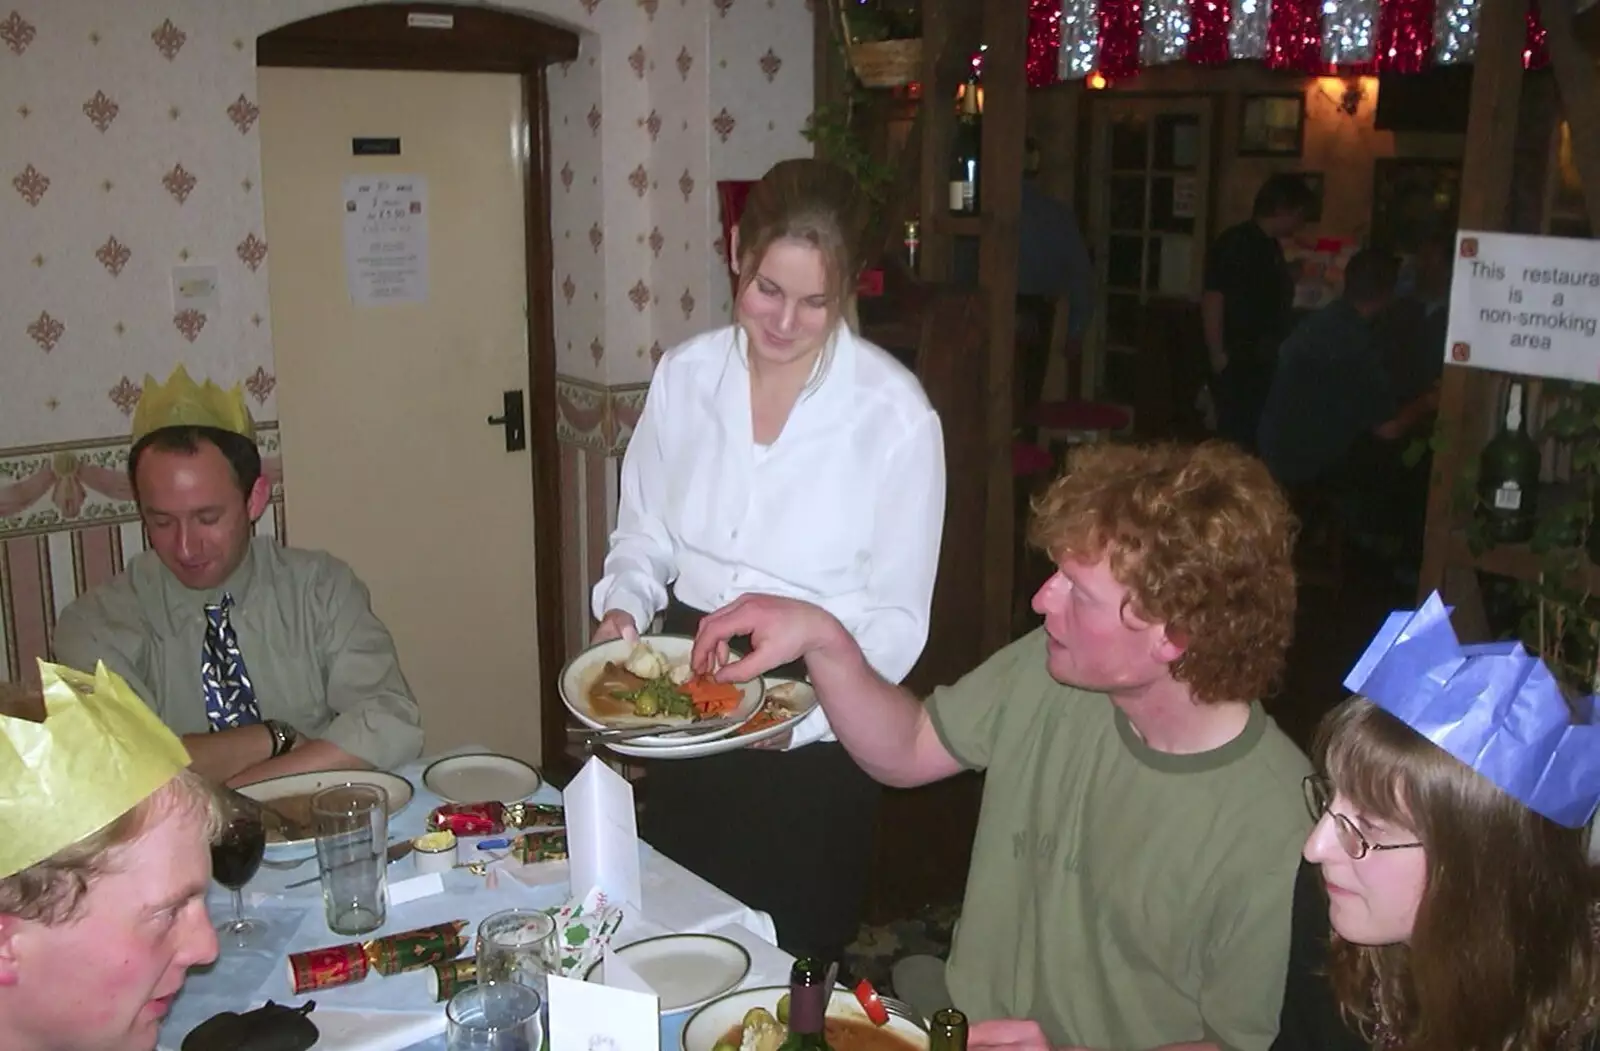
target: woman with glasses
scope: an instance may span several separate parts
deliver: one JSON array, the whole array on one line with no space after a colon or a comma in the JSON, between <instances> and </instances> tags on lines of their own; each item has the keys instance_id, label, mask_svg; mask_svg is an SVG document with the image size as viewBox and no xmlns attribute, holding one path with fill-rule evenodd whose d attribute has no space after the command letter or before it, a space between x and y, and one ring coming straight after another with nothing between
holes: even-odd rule
<instances>
[{"instance_id":1,"label":"woman with glasses","mask_svg":"<svg viewBox=\"0 0 1600 1051\"><path fill-rule=\"evenodd\" d=\"M1291 958L1277 1051L1371 1048L1422 1051L1551 1051L1600 1045L1594 1032L1600 1017L1600 881L1586 859L1586 825L1600 799L1600 726L1595 725L1592 697L1571 706L1542 663L1514 643L1461 647L1437 595L1416 612L1393 614L1345 683L1358 694L1328 714L1312 754L1320 773L1305 780L1306 802L1315 821L1295 896Z\"/></svg>"}]
</instances>

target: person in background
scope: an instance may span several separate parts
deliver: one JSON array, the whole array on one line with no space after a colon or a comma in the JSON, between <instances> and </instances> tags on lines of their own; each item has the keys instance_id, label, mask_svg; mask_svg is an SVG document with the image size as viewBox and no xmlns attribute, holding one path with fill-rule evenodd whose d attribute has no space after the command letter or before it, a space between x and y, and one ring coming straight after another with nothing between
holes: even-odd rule
<instances>
[{"instance_id":1,"label":"person in background","mask_svg":"<svg viewBox=\"0 0 1600 1051\"><path fill-rule=\"evenodd\" d=\"M1269 177L1257 191L1250 219L1222 231L1207 251L1201 307L1203 335L1212 371L1211 389L1217 413L1218 436L1249 450L1255 449L1258 424L1272 381L1276 351L1291 328L1294 291L1293 280L1280 242L1295 235L1305 225L1316 197L1299 176L1281 173Z\"/></svg>"},{"instance_id":2,"label":"person in background","mask_svg":"<svg viewBox=\"0 0 1600 1051\"><path fill-rule=\"evenodd\" d=\"M594 641L636 637L662 613L665 632L692 634L703 614L745 594L767 592L816 602L843 623L881 676L899 682L914 666L926 641L944 515L945 475L940 422L915 377L890 355L855 332L854 293L872 207L852 176L829 163L807 159L779 162L752 188L732 239L730 262L737 276L734 323L669 349L658 366L622 466L618 519L600 581L593 588ZM784 750L743 750L693 760L652 762L647 773L640 835L662 852L742 900L773 915L780 943L790 953L836 959L857 933L875 827L878 789L838 744L820 708L800 723Z\"/></svg>"},{"instance_id":3,"label":"person in background","mask_svg":"<svg viewBox=\"0 0 1600 1051\"><path fill-rule=\"evenodd\" d=\"M1394 394L1403 403L1428 391L1439 381L1443 370L1456 237L1453 231L1426 235L1401 271L1400 292L1391 306L1378 320L1378 340Z\"/></svg>"},{"instance_id":4,"label":"person in background","mask_svg":"<svg viewBox=\"0 0 1600 1051\"><path fill-rule=\"evenodd\" d=\"M190 968L213 962L219 949L204 901L212 872L209 845L222 823L210 788L185 768L189 758L178 740L118 677L101 666L93 676L42 664L46 713L43 722L0 714L0 1045L8 1051L151 1051L162 1020Z\"/></svg>"},{"instance_id":5,"label":"person in background","mask_svg":"<svg viewBox=\"0 0 1600 1051\"><path fill-rule=\"evenodd\" d=\"M1276 1051L1424 1051L1553 1051L1596 1046L1600 1006L1600 875L1587 861L1586 826L1600 799L1600 734L1591 696L1572 706L1543 663L1514 642L1462 647L1450 627L1447 609L1435 593L1417 611L1392 614L1344 684L1357 693L1325 717L1315 751L1319 773L1307 781L1306 802L1317 822L1303 850L1306 864L1295 892L1293 948Z\"/></svg>"},{"instance_id":6,"label":"person in background","mask_svg":"<svg viewBox=\"0 0 1600 1051\"><path fill-rule=\"evenodd\" d=\"M969 1047L1015 1044L1124 1051L1178 1044L1266 1051L1276 1030L1288 949L1291 895L1298 854L1309 824L1296 794L1310 765L1256 701L1280 676L1294 621L1293 517L1263 464L1224 442L1194 446L1088 445L1072 451L1064 472L1036 502L1029 535L1058 566L1032 600L1044 626L998 652L958 682L922 701L874 671L850 631L826 610L794 599L747 594L703 620L693 653L696 667L733 681L801 657L841 741L862 767L884 784L912 788L971 769L987 771L964 905L947 966L931 957L909 957L894 968L894 990L925 1014L952 1004L973 1019ZM751 654L729 665L728 639L750 635Z\"/></svg>"},{"instance_id":7,"label":"person in background","mask_svg":"<svg viewBox=\"0 0 1600 1051\"><path fill-rule=\"evenodd\" d=\"M1042 400L1056 310L1067 309L1065 354L1068 364L1077 359L1094 313L1095 282L1092 261L1071 205L1046 193L1039 185L1040 154L1036 141L1027 139L1018 230L1019 246L1018 283L1018 347L1016 412L1019 419L1027 419L1029 411Z\"/></svg>"},{"instance_id":8,"label":"person in background","mask_svg":"<svg viewBox=\"0 0 1600 1051\"><path fill-rule=\"evenodd\" d=\"M1437 391L1432 385L1404 404L1396 398L1374 323L1390 305L1399 263L1388 251L1366 247L1353 255L1346 266L1342 297L1302 321L1279 351L1277 368L1259 426L1258 451L1276 479L1298 499L1312 486L1328 490L1355 541L1396 559L1396 569L1419 557L1428 478L1406 463L1407 445L1437 409Z\"/></svg>"},{"instance_id":9,"label":"person in background","mask_svg":"<svg viewBox=\"0 0 1600 1051\"><path fill-rule=\"evenodd\" d=\"M423 739L419 708L401 671L392 636L371 610L368 592L347 564L326 553L283 547L270 538L252 539L253 523L266 511L271 495L241 390L196 385L180 365L164 386L148 376L134 418L128 473L152 551L132 559L123 574L79 597L60 614L53 651L62 663L87 668L102 660L131 683L169 727L182 735L197 772L211 780L237 785L292 773L339 768L392 768L419 756Z\"/></svg>"}]
</instances>

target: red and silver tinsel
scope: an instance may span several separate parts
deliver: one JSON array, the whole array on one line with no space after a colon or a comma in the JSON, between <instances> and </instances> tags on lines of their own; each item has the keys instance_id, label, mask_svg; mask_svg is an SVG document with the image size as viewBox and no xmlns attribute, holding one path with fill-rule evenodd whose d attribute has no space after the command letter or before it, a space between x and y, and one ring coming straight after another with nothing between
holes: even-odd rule
<instances>
[{"instance_id":1,"label":"red and silver tinsel","mask_svg":"<svg viewBox=\"0 0 1600 1051\"><path fill-rule=\"evenodd\" d=\"M1126 78L1144 67L1181 61L1212 66L1236 59L1259 59L1271 68L1313 75L1355 71L1414 73L1433 65L1472 61L1477 46L1477 19L1482 0L1030 0L1030 32L1027 55L1028 81L1032 87L1097 74L1111 81ZM1523 60L1528 69L1542 67L1549 59L1537 1L1530 0Z\"/></svg>"}]
</instances>

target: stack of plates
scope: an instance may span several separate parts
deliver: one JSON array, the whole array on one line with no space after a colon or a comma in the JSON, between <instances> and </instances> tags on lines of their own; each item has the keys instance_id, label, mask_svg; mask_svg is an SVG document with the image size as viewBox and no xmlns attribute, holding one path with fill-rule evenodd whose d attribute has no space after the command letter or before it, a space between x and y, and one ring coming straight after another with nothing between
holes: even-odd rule
<instances>
[{"instance_id":1,"label":"stack of plates","mask_svg":"<svg viewBox=\"0 0 1600 1051\"><path fill-rule=\"evenodd\" d=\"M719 721L717 728L696 732L693 722L671 731L607 743L607 748L624 755L645 758L694 758L735 750L771 738L792 728L816 703L814 694L807 684L776 679L758 679L741 684L741 698L730 723ZM598 711L591 693L607 662L624 663L632 650L632 645L620 639L595 645L579 655L563 670L559 688L564 704L578 721L594 730L648 725L659 720L640 716ZM664 658L670 666L688 662L693 640L683 636L649 635L640 639ZM785 717L750 732L744 728L765 709Z\"/></svg>"}]
</instances>

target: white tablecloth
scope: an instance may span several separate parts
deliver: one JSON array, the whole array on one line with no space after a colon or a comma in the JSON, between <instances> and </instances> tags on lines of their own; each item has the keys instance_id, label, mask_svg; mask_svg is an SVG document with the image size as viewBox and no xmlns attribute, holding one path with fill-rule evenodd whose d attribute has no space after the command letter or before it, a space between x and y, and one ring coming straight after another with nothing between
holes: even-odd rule
<instances>
[{"instance_id":1,"label":"white tablecloth","mask_svg":"<svg viewBox=\"0 0 1600 1051\"><path fill-rule=\"evenodd\" d=\"M316 876L315 860L287 871L263 868L246 889L246 913L270 923L259 947L241 950L224 945L215 965L192 972L162 1029L160 1048L175 1051L191 1028L218 1012L251 1010L268 1000L295 1005L314 998L317 1006L311 1016L322 1034L316 1051L388 1051L444 1048L444 1005L432 1003L426 970L385 977L374 975L358 983L299 996L293 995L286 961L289 953L350 941L326 928L318 884L287 891L286 884ZM751 909L641 842L643 915L626 914L612 946L665 933L717 933L741 942L753 958L745 986L784 984L792 958L776 948L774 923L766 913ZM367 939L458 919L469 921L469 934L485 916L510 907L557 907L571 895L562 863L534 867L547 882L533 887L502 873L494 890L465 869L444 874L445 892L390 908L386 924ZM421 762L399 771L416 787L416 799L390 821L390 841L421 834L427 814L442 801L421 786ZM677 1051L685 1012L662 1018L662 1051ZM209 903L214 921L232 916L231 896L214 884ZM390 866L391 882L414 875L409 857ZM533 798L539 802L560 802L559 793L546 784Z\"/></svg>"}]
</instances>

